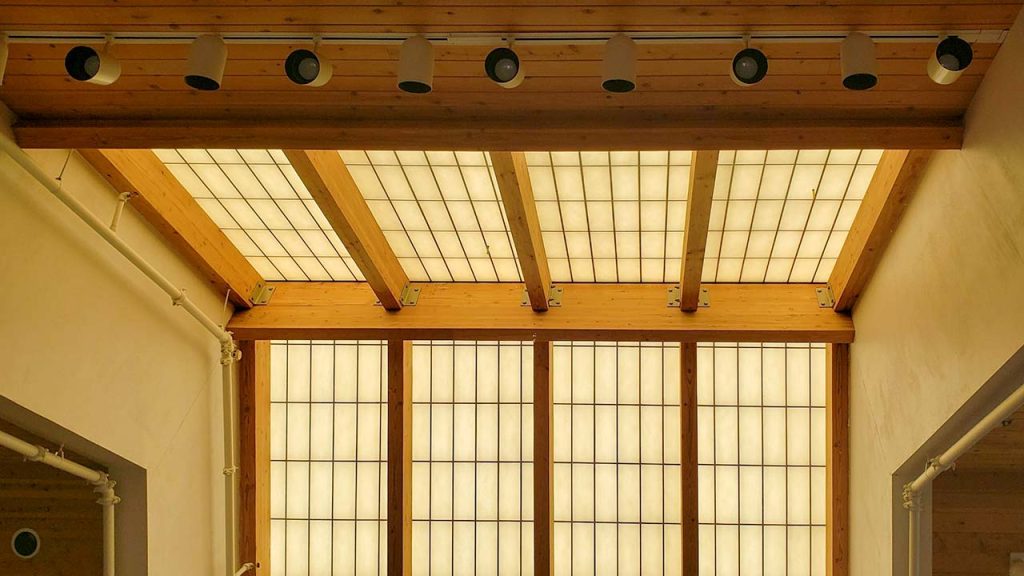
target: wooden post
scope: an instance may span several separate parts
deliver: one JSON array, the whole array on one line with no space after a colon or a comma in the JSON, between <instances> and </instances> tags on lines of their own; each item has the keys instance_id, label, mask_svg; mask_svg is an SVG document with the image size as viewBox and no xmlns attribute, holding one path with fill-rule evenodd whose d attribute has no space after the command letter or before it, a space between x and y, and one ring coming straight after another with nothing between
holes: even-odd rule
<instances>
[{"instance_id":1,"label":"wooden post","mask_svg":"<svg viewBox=\"0 0 1024 576\"><path fill-rule=\"evenodd\" d=\"M411 574L412 537L412 400L411 396L412 378L412 350L411 341L388 341L388 431L387 542L387 576L407 576Z\"/></svg>"},{"instance_id":2,"label":"wooden post","mask_svg":"<svg viewBox=\"0 0 1024 576\"><path fill-rule=\"evenodd\" d=\"M269 576L270 572L270 341L239 341L242 356L238 368L239 389L240 461L240 481L241 485L239 527L239 545L240 561L256 563L256 576Z\"/></svg>"},{"instance_id":3,"label":"wooden post","mask_svg":"<svg viewBox=\"0 0 1024 576\"><path fill-rule=\"evenodd\" d=\"M534 346L534 571L535 576L549 576L553 574L553 451L552 418L553 407L551 362L552 358L552 343L545 341L535 341Z\"/></svg>"},{"instance_id":4,"label":"wooden post","mask_svg":"<svg viewBox=\"0 0 1024 576\"><path fill-rule=\"evenodd\" d=\"M826 395L826 487L827 494L826 517L826 576L847 576L849 572L848 526L849 518L849 368L850 348L848 344L829 344L826 353L827 386Z\"/></svg>"},{"instance_id":5,"label":"wooden post","mask_svg":"<svg viewBox=\"0 0 1024 576\"><path fill-rule=\"evenodd\" d=\"M680 399L680 423L681 441L680 445L681 483L681 576L697 576L699 568L698 507L698 480L697 457L698 450L697 427L697 344L693 342L682 342L680 353L681 382Z\"/></svg>"}]
</instances>

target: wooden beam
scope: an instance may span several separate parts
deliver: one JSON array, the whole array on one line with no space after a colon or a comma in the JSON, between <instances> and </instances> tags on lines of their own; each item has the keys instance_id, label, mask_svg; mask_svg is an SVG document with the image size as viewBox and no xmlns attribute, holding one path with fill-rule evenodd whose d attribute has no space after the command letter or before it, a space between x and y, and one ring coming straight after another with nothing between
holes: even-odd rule
<instances>
[{"instance_id":1,"label":"wooden beam","mask_svg":"<svg viewBox=\"0 0 1024 576\"><path fill-rule=\"evenodd\" d=\"M402 309L401 294L409 280L346 166L337 151L321 151L285 150L287 157L310 193L336 232L376 295L384 309L393 311Z\"/></svg>"},{"instance_id":2,"label":"wooden beam","mask_svg":"<svg viewBox=\"0 0 1024 576\"><path fill-rule=\"evenodd\" d=\"M236 305L246 308L253 306L252 295L264 282L262 277L152 151L115 149L82 149L78 152L106 179L118 193L132 193L129 204L137 210L193 265L197 267L215 289L222 294L230 291L231 299Z\"/></svg>"},{"instance_id":3,"label":"wooden beam","mask_svg":"<svg viewBox=\"0 0 1024 576\"><path fill-rule=\"evenodd\" d=\"M849 572L849 538L848 533L849 515L849 390L850 348L848 344L830 344L826 350L826 375L827 379L826 402L826 444L828 451L826 458L826 489L827 493L826 516L826 576L847 576Z\"/></svg>"},{"instance_id":4,"label":"wooden beam","mask_svg":"<svg viewBox=\"0 0 1024 576\"><path fill-rule=\"evenodd\" d=\"M697 456L698 452L697 395L697 343L684 341L681 345L680 367L681 371L680 412L681 452L680 456L681 468L681 576L697 576L699 571L698 478Z\"/></svg>"},{"instance_id":5,"label":"wooden beam","mask_svg":"<svg viewBox=\"0 0 1024 576\"><path fill-rule=\"evenodd\" d=\"M398 315L373 306L374 294L364 283L329 283L298 282L274 284L276 294L269 304L236 314L228 326L239 339L387 339L608 340L658 341L851 342L855 333L851 317L820 306L814 289L822 285L800 284L710 284L711 306L696 314L682 314L667 305L669 284L573 284L565 287L561 306L539 315L521 305L522 286L512 283L422 283L418 306L406 308Z\"/></svg>"},{"instance_id":6,"label":"wooden beam","mask_svg":"<svg viewBox=\"0 0 1024 576\"><path fill-rule=\"evenodd\" d=\"M412 345L410 341L390 340L388 344L388 445L387 526L387 576L409 576L411 572L412 546L412 408L411 392L412 388Z\"/></svg>"},{"instance_id":7,"label":"wooden beam","mask_svg":"<svg viewBox=\"0 0 1024 576\"><path fill-rule=\"evenodd\" d=\"M24 148L108 147L130 148L270 148L323 149L512 150L516 151L581 150L607 150L611 142L618 148L637 150L698 149L825 149L829 148L960 149L964 135L961 120L924 119L914 122L873 121L761 122L723 120L712 123L690 120L626 119L612 123L615 109L588 114L570 123L547 122L529 118L508 122L488 121L424 120L418 117L407 120L385 120L375 113L372 119L340 119L334 122L267 119L263 121L182 119L174 121L108 119L90 120L22 120L13 127L18 143Z\"/></svg>"},{"instance_id":8,"label":"wooden beam","mask_svg":"<svg viewBox=\"0 0 1024 576\"><path fill-rule=\"evenodd\" d=\"M551 282L549 269L527 163L523 152L491 152L490 156L509 223L525 285L533 311L547 311Z\"/></svg>"},{"instance_id":9,"label":"wooden beam","mask_svg":"<svg viewBox=\"0 0 1024 576\"><path fill-rule=\"evenodd\" d=\"M838 311L850 311L872 276L917 186L931 153L923 150L886 150L882 155L830 277L829 282L835 301L834 307Z\"/></svg>"},{"instance_id":10,"label":"wooden beam","mask_svg":"<svg viewBox=\"0 0 1024 576\"><path fill-rule=\"evenodd\" d=\"M683 244L680 287L680 310L689 312L696 311L698 304L710 216L717 172L719 152L715 150L693 151L690 170L689 189Z\"/></svg>"},{"instance_id":11,"label":"wooden beam","mask_svg":"<svg viewBox=\"0 0 1024 576\"><path fill-rule=\"evenodd\" d=\"M255 576L267 576L271 574L270 559L270 341L245 341L238 342L242 357L239 363L240 449L240 479L241 491L239 533L239 550L241 563L252 562L256 564Z\"/></svg>"},{"instance_id":12,"label":"wooden beam","mask_svg":"<svg viewBox=\"0 0 1024 576\"><path fill-rule=\"evenodd\" d=\"M552 344L548 341L536 341L533 346L534 382L534 572L535 576L550 576L554 573L553 568L553 505L553 399Z\"/></svg>"}]
</instances>

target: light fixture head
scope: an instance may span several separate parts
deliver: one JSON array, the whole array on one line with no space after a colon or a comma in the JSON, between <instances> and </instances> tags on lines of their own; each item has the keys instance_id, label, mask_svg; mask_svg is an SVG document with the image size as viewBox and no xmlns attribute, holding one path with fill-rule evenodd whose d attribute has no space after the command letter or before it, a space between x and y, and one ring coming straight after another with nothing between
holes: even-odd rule
<instances>
[{"instance_id":1,"label":"light fixture head","mask_svg":"<svg viewBox=\"0 0 1024 576\"><path fill-rule=\"evenodd\" d=\"M402 91L419 94L428 93L432 90L434 60L432 43L423 36L419 35L408 38L402 43L398 71L398 86Z\"/></svg>"},{"instance_id":2,"label":"light fixture head","mask_svg":"<svg viewBox=\"0 0 1024 576\"><path fill-rule=\"evenodd\" d=\"M99 85L110 85L119 78L121 71L121 66L117 59L112 56L106 48L100 51L88 46L80 46L70 48L65 58L65 68L70 77L78 81L91 83Z\"/></svg>"},{"instance_id":3,"label":"light fixture head","mask_svg":"<svg viewBox=\"0 0 1024 576\"><path fill-rule=\"evenodd\" d=\"M636 46L634 40L623 34L617 34L606 41L603 65L602 87L606 92L621 93L633 91L636 86Z\"/></svg>"},{"instance_id":4,"label":"light fixture head","mask_svg":"<svg viewBox=\"0 0 1024 576\"><path fill-rule=\"evenodd\" d=\"M197 90L212 91L220 88L223 78L227 57L227 46L219 35L203 35L195 39L190 48L186 74L184 79L187 85Z\"/></svg>"},{"instance_id":5,"label":"light fixture head","mask_svg":"<svg viewBox=\"0 0 1024 576\"><path fill-rule=\"evenodd\" d=\"M768 60L765 54L761 50L747 47L736 54L732 62L730 73L732 80L737 84L743 86L747 86L756 84L764 79L768 71Z\"/></svg>"},{"instance_id":6,"label":"light fixture head","mask_svg":"<svg viewBox=\"0 0 1024 576\"><path fill-rule=\"evenodd\" d=\"M487 56L484 65L486 74L492 81L505 88L514 88L520 85L524 78L523 70L518 56L511 48L501 47L493 49Z\"/></svg>"},{"instance_id":7,"label":"light fixture head","mask_svg":"<svg viewBox=\"0 0 1024 576\"><path fill-rule=\"evenodd\" d=\"M841 68L843 87L852 90L866 90L874 87L878 84L877 65L875 57L874 44L872 38L864 34L855 32L848 35L841 44Z\"/></svg>"},{"instance_id":8,"label":"light fixture head","mask_svg":"<svg viewBox=\"0 0 1024 576\"><path fill-rule=\"evenodd\" d=\"M285 72L289 79L296 84L313 87L319 87L325 85L331 78L333 74L333 65L324 59L316 52L304 49L296 49L288 56L285 62Z\"/></svg>"},{"instance_id":9,"label":"light fixture head","mask_svg":"<svg viewBox=\"0 0 1024 576\"><path fill-rule=\"evenodd\" d=\"M928 74L933 81L939 84L946 85L951 84L957 80L973 60L973 50L970 44L957 36L947 36L938 43L928 62L927 69Z\"/></svg>"}]
</instances>

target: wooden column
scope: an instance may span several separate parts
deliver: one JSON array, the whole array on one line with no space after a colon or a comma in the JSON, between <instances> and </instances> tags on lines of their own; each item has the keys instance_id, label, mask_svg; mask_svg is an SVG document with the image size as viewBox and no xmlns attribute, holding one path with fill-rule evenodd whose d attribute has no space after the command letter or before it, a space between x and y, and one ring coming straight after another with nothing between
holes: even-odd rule
<instances>
[{"instance_id":1,"label":"wooden column","mask_svg":"<svg viewBox=\"0 0 1024 576\"><path fill-rule=\"evenodd\" d=\"M411 398L412 376L412 347L409 341L394 340L388 342L388 423L387 548L387 576L407 576L411 574L412 534L412 440L412 402Z\"/></svg>"},{"instance_id":2,"label":"wooden column","mask_svg":"<svg viewBox=\"0 0 1024 576\"><path fill-rule=\"evenodd\" d=\"M849 572L848 526L849 518L849 370L850 348L848 344L829 344L826 353L827 386L826 397L826 444L828 451L826 458L826 489L827 493L826 516L826 556L827 562L826 575L831 576L847 576Z\"/></svg>"},{"instance_id":3,"label":"wooden column","mask_svg":"<svg viewBox=\"0 0 1024 576\"><path fill-rule=\"evenodd\" d=\"M270 341L240 341L239 345L242 356L238 368L239 390L240 456L240 481L239 550L241 563L255 562L257 576L269 576L270 572Z\"/></svg>"},{"instance_id":4,"label":"wooden column","mask_svg":"<svg viewBox=\"0 0 1024 576\"><path fill-rule=\"evenodd\" d=\"M685 342L681 344L680 366L681 374L680 407L681 455L681 576L697 576L699 567L698 508L698 480L697 457L698 450L697 429L697 343Z\"/></svg>"},{"instance_id":5,"label":"wooden column","mask_svg":"<svg viewBox=\"0 0 1024 576\"><path fill-rule=\"evenodd\" d=\"M553 572L553 451L552 418L553 407L551 362L553 354L551 342L537 341L534 344L534 570L535 576L550 576Z\"/></svg>"}]
</instances>

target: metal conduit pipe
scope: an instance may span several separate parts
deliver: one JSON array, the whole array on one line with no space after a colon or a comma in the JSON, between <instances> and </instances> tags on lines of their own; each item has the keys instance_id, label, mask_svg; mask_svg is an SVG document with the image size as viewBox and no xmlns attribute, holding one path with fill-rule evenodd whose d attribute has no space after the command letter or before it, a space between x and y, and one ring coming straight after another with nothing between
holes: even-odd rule
<instances>
[{"instance_id":1,"label":"metal conduit pipe","mask_svg":"<svg viewBox=\"0 0 1024 576\"><path fill-rule=\"evenodd\" d=\"M908 572L910 576L920 576L921 503L923 490L930 485L935 478L952 467L957 460L993 429L998 427L1024 405L1024 385L1022 385L985 416L963 436L942 454L928 461L925 471L912 481L904 486L903 495L903 504L909 515Z\"/></svg>"},{"instance_id":2,"label":"metal conduit pipe","mask_svg":"<svg viewBox=\"0 0 1024 576\"><path fill-rule=\"evenodd\" d=\"M237 390L233 375L232 364L240 358L240 354L231 334L197 307L182 289L177 287L124 241L106 223L90 212L85 205L64 190L59 182L44 172L29 155L7 136L0 134L0 148L28 173L146 276L170 296L173 305L183 308L217 339L221 346L224 442L225 538L225 575L233 576L246 566L238 564L238 544L235 536L237 524L238 481L236 457L238 441L237 432ZM113 535L113 509L111 505L109 532ZM114 558L111 552L111 567ZM113 576L112 570L106 576Z\"/></svg>"},{"instance_id":3,"label":"metal conduit pipe","mask_svg":"<svg viewBox=\"0 0 1024 576\"><path fill-rule=\"evenodd\" d=\"M115 576L114 506L120 502L114 491L115 482L109 478L107 474L78 464L50 451L43 447L26 442L10 434L0 431L0 445L20 454L28 460L42 463L82 479L94 486L94 491L101 495L97 501L103 508L103 576Z\"/></svg>"}]
</instances>

